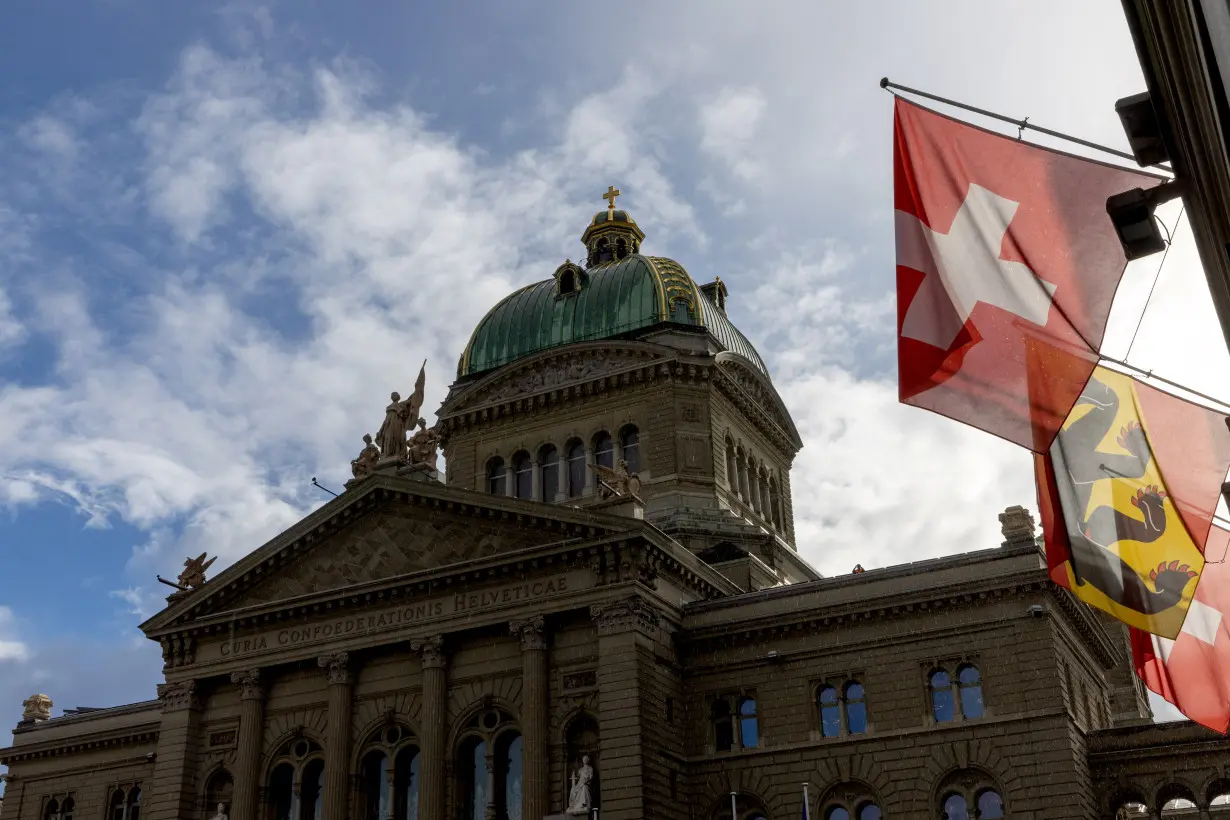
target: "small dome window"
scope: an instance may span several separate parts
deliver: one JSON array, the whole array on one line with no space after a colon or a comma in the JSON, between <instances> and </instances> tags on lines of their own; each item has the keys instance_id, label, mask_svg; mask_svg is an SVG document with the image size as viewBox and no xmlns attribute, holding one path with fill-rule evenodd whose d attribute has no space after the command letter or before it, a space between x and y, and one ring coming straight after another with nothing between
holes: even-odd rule
<instances>
[{"instance_id":1,"label":"small dome window","mask_svg":"<svg viewBox=\"0 0 1230 820\"><path fill-rule=\"evenodd\" d=\"M568 259L564 264L559 267L555 273L557 296L565 296L581 292L583 281L583 270Z\"/></svg>"}]
</instances>

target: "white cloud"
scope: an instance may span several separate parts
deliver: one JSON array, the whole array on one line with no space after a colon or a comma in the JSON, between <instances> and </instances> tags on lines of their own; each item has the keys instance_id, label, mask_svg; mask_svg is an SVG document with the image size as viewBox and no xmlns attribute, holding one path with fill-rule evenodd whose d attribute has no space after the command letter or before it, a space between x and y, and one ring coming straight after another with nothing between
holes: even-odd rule
<instances>
[{"instance_id":1,"label":"white cloud","mask_svg":"<svg viewBox=\"0 0 1230 820\"><path fill-rule=\"evenodd\" d=\"M29 650L26 644L18 638L16 620L10 607L0 605L0 663L25 661L29 656Z\"/></svg>"},{"instance_id":2,"label":"white cloud","mask_svg":"<svg viewBox=\"0 0 1230 820\"><path fill-rule=\"evenodd\" d=\"M724 163L729 174L742 182L753 182L760 174L758 146L754 142L767 102L763 94L757 88L725 88L716 96L702 103L700 111L701 136L700 149Z\"/></svg>"}]
</instances>

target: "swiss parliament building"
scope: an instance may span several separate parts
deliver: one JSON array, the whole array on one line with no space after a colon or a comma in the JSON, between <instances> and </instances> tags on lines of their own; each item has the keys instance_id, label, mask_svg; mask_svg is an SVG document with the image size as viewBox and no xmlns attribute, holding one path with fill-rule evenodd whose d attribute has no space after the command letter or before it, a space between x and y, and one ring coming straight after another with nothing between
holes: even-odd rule
<instances>
[{"instance_id":1,"label":"swiss parliament building","mask_svg":"<svg viewBox=\"0 0 1230 820\"><path fill-rule=\"evenodd\" d=\"M583 231L584 258L506 296L475 327L434 425L418 424L423 392L388 404L384 425L355 461L345 492L208 580L199 562L142 630L162 647L164 667L156 701L51 714L54 694L30 696L0 763L8 766L0 820L540 820L549 817L685 820L905 820L1230 817L1230 741L1192 723L1156 724L1132 666L1126 631L1048 581L1030 513L1016 506L1001 514L1003 542L955 545L950 557L824 578L798 555L790 467L803 442L756 349L727 316L740 297L715 277L693 278L678 261L642 254L643 231L611 198Z\"/></svg>"}]
</instances>

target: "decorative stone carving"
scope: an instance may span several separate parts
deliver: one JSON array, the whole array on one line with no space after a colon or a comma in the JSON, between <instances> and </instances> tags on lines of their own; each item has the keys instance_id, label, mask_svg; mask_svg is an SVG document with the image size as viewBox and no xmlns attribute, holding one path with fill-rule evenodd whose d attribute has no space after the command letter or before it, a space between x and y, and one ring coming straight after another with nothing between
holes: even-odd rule
<instances>
[{"instance_id":1,"label":"decorative stone carving","mask_svg":"<svg viewBox=\"0 0 1230 820\"><path fill-rule=\"evenodd\" d=\"M232 672L231 677L232 683L239 684L241 688L241 700L256 699L263 699L265 693L260 683L260 669L255 669Z\"/></svg>"},{"instance_id":2,"label":"decorative stone carving","mask_svg":"<svg viewBox=\"0 0 1230 820\"><path fill-rule=\"evenodd\" d=\"M614 496L622 497L627 496L635 496L642 486L638 474L628 472L627 463L624 459L619 459L614 469L595 464L589 464L590 469L596 474L601 491L601 497L605 499Z\"/></svg>"},{"instance_id":3,"label":"decorative stone carving","mask_svg":"<svg viewBox=\"0 0 1230 820\"><path fill-rule=\"evenodd\" d=\"M416 382L414 392L408 399L402 400L399 393L393 392L390 397L390 403L386 408L386 416L376 436L376 442L380 449L382 460L405 460L407 452L407 433L413 426L418 418L424 400L425 378L425 361Z\"/></svg>"},{"instance_id":4,"label":"decorative stone carving","mask_svg":"<svg viewBox=\"0 0 1230 820\"><path fill-rule=\"evenodd\" d=\"M631 355L613 351L591 351L583 355L554 359L537 363L527 370L494 387L481 398L478 403L484 404L504 401L517 396L556 388L566 384L598 376L638 363Z\"/></svg>"},{"instance_id":5,"label":"decorative stone carving","mask_svg":"<svg viewBox=\"0 0 1230 820\"><path fill-rule=\"evenodd\" d=\"M545 622L543 616L539 615L523 620L510 622L510 630L512 635L520 638L521 647L522 651L535 650L546 650Z\"/></svg>"},{"instance_id":6,"label":"decorative stone carving","mask_svg":"<svg viewBox=\"0 0 1230 820\"><path fill-rule=\"evenodd\" d=\"M357 458L351 461L352 474L355 479L363 478L375 471L376 465L380 459L380 449L373 444L373 440L371 434L364 434L363 439L365 446Z\"/></svg>"},{"instance_id":7,"label":"decorative stone carving","mask_svg":"<svg viewBox=\"0 0 1230 820\"><path fill-rule=\"evenodd\" d=\"M635 629L645 634L652 634L659 625L659 616L639 598L631 597L626 599L605 604L591 606L590 613L600 636L617 634Z\"/></svg>"},{"instance_id":8,"label":"decorative stone carving","mask_svg":"<svg viewBox=\"0 0 1230 820\"><path fill-rule=\"evenodd\" d=\"M435 635L422 639L411 641L411 650L419 654L424 668L443 668L447 662L447 658L444 648L443 635Z\"/></svg>"},{"instance_id":9,"label":"decorative stone carving","mask_svg":"<svg viewBox=\"0 0 1230 820\"><path fill-rule=\"evenodd\" d=\"M207 554L203 552L200 556L193 558L186 558L184 564L185 568L178 577L177 582L168 581L160 576L156 576L158 581L175 588L181 593L197 589L204 585L206 581L206 570L216 561L216 557L206 560ZM173 598L178 594L172 593Z\"/></svg>"},{"instance_id":10,"label":"decorative stone carving","mask_svg":"<svg viewBox=\"0 0 1230 820\"><path fill-rule=\"evenodd\" d=\"M157 696L162 705L162 711L167 712L199 707L196 695L196 680L191 680L161 684L157 685Z\"/></svg>"},{"instance_id":11,"label":"decorative stone carving","mask_svg":"<svg viewBox=\"0 0 1230 820\"><path fill-rule=\"evenodd\" d=\"M434 471L437 467L439 432L434 428L427 428L425 419L419 417L417 421L419 428L410 439L409 446L409 462L413 465L424 465L429 467Z\"/></svg>"},{"instance_id":12,"label":"decorative stone carving","mask_svg":"<svg viewBox=\"0 0 1230 820\"><path fill-rule=\"evenodd\" d=\"M1034 543L1036 527L1032 512L1019 505L1015 505L1006 508L1004 512L999 515L1001 530L1004 540L1002 546L1006 547L1022 545L1029 545Z\"/></svg>"},{"instance_id":13,"label":"decorative stone carving","mask_svg":"<svg viewBox=\"0 0 1230 820\"><path fill-rule=\"evenodd\" d=\"M37 722L51 719L52 698L44 694L34 694L22 702L23 709L22 722Z\"/></svg>"},{"instance_id":14,"label":"decorative stone carving","mask_svg":"<svg viewBox=\"0 0 1230 820\"><path fill-rule=\"evenodd\" d=\"M196 639L190 636L181 634L172 634L160 640L165 669L173 669L192 664L195 659Z\"/></svg>"},{"instance_id":15,"label":"decorative stone carving","mask_svg":"<svg viewBox=\"0 0 1230 820\"><path fill-rule=\"evenodd\" d=\"M318 666L325 670L329 685L346 684L351 682L351 671L349 665L349 653L344 651L335 654L318 657Z\"/></svg>"},{"instance_id":16,"label":"decorative stone carving","mask_svg":"<svg viewBox=\"0 0 1230 820\"><path fill-rule=\"evenodd\" d=\"M574 815L588 816L592 807L591 783L594 776L594 770L590 763L589 755L583 755L578 769L572 774L568 805L565 814Z\"/></svg>"}]
</instances>

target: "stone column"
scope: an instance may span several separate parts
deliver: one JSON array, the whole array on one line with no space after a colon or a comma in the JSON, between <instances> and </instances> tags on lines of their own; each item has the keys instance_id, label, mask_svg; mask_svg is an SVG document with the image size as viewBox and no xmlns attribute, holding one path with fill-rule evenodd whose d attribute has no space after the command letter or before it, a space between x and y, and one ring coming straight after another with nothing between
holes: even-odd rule
<instances>
[{"instance_id":1,"label":"stone column","mask_svg":"<svg viewBox=\"0 0 1230 820\"><path fill-rule=\"evenodd\" d=\"M350 743L352 713L352 682L348 652L340 652L336 654L318 657L318 666L325 670L328 683L327 705L328 713L328 729L325 747L325 762L323 808L323 820L347 820Z\"/></svg>"},{"instance_id":2,"label":"stone column","mask_svg":"<svg viewBox=\"0 0 1230 820\"><path fill-rule=\"evenodd\" d=\"M523 818L541 818L548 813L550 806L550 792L548 746L548 704L549 688L546 634L542 615L510 623L511 634L520 638L523 659L522 726Z\"/></svg>"},{"instance_id":3,"label":"stone column","mask_svg":"<svg viewBox=\"0 0 1230 820\"><path fill-rule=\"evenodd\" d=\"M195 798L197 790L196 777L200 756L200 726L201 704L196 692L196 680L187 680L158 685L158 698L163 708L151 785L143 798L143 814L150 820L178 820L196 814Z\"/></svg>"},{"instance_id":4,"label":"stone column","mask_svg":"<svg viewBox=\"0 0 1230 820\"><path fill-rule=\"evenodd\" d=\"M257 801L263 734L265 699L265 692L260 683L260 669L232 672L231 681L241 686L241 707L236 756L233 800L229 813L232 820L258 820Z\"/></svg>"},{"instance_id":5,"label":"stone column","mask_svg":"<svg viewBox=\"0 0 1230 820\"><path fill-rule=\"evenodd\" d=\"M598 704L600 748L599 795L602 820L635 820L654 815L643 777L645 721L649 718L641 709L641 688L640 657L643 651L652 658L652 645L659 626L659 616L637 596L590 607L590 611L598 634Z\"/></svg>"},{"instance_id":6,"label":"stone column","mask_svg":"<svg viewBox=\"0 0 1230 820\"><path fill-rule=\"evenodd\" d=\"M583 496L590 496L594 494L596 487L596 475L591 466L596 463L593 449L591 444L587 443L584 450L585 454L586 473Z\"/></svg>"},{"instance_id":7,"label":"stone column","mask_svg":"<svg viewBox=\"0 0 1230 820\"><path fill-rule=\"evenodd\" d=\"M511 461L505 467L505 497L513 497L515 494L515 473Z\"/></svg>"},{"instance_id":8,"label":"stone column","mask_svg":"<svg viewBox=\"0 0 1230 820\"><path fill-rule=\"evenodd\" d=\"M419 814L420 820L445 820L445 786L447 694L447 659L441 634L424 639L411 641L411 649L420 655L422 663L422 709L421 726Z\"/></svg>"},{"instance_id":9,"label":"stone column","mask_svg":"<svg viewBox=\"0 0 1230 820\"><path fill-rule=\"evenodd\" d=\"M542 497L541 466L537 460L531 460L530 465L532 482L531 495L532 500L550 501L552 499L546 499Z\"/></svg>"}]
</instances>

